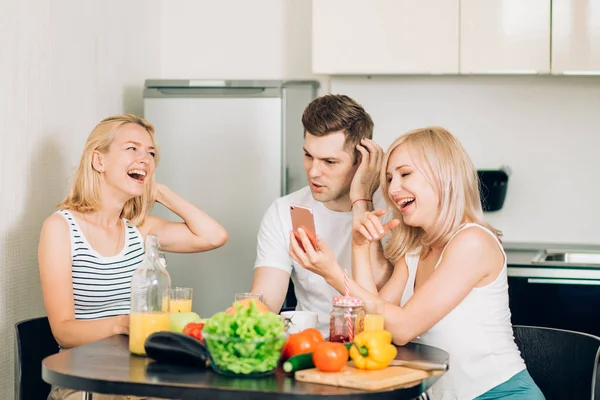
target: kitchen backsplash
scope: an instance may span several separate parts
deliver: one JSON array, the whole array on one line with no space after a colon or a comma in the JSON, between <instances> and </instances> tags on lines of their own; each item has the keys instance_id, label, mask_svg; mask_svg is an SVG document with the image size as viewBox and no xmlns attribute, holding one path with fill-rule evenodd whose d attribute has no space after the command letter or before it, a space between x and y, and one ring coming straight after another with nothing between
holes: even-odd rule
<instances>
[{"instance_id":1,"label":"kitchen backsplash","mask_svg":"<svg viewBox=\"0 0 600 400\"><path fill-rule=\"evenodd\" d=\"M375 121L375 140L386 149L397 136L409 130L430 125L442 125L459 138L478 169L496 169L505 164L512 169L503 210L486 214L487 220L504 233L504 240L514 242L600 243L598 200L600 191L600 77L532 76L403 76L399 77L335 77L331 83L331 92L348 94L366 107Z\"/></svg>"}]
</instances>

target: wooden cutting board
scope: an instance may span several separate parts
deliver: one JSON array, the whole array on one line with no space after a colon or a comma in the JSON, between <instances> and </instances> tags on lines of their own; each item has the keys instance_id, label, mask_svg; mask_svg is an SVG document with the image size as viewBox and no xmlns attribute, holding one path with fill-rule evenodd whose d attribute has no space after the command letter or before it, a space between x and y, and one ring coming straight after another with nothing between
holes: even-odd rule
<instances>
[{"instance_id":1,"label":"wooden cutting board","mask_svg":"<svg viewBox=\"0 0 600 400\"><path fill-rule=\"evenodd\" d=\"M360 370L350 365L346 365L340 372L322 372L315 368L297 371L295 374L295 379L302 382L314 383L328 385L371 391L398 387L411 382L419 381L436 373L403 367L397 366L372 371L364 370Z\"/></svg>"}]
</instances>

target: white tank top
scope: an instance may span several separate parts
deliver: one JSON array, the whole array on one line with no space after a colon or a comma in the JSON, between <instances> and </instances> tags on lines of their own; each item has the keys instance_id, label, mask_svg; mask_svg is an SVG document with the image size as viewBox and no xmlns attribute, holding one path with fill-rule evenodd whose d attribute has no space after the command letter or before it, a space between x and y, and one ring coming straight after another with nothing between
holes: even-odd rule
<instances>
[{"instance_id":1,"label":"white tank top","mask_svg":"<svg viewBox=\"0 0 600 400\"><path fill-rule=\"evenodd\" d=\"M449 371L433 385L428 392L431 399L456 400L470 400L486 392L509 379L514 375L526 368L514 340L509 306L506 257L501 244L495 235L489 230L479 224L467 223L451 237L449 242L461 231L470 227L478 227L490 234L497 242L504 256L504 265L497 278L488 285L472 289L465 299L430 329L419 336L418 342L440 348L449 353ZM408 301L414 292L414 285L419 259L418 254L411 253L405 256L409 274L401 302L402 306ZM447 244L440 256L435 268L440 264Z\"/></svg>"}]
</instances>

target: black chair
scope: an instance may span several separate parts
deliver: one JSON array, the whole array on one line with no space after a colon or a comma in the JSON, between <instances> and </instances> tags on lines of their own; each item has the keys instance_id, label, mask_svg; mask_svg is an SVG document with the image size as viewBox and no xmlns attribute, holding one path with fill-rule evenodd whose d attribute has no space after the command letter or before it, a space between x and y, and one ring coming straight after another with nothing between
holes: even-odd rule
<instances>
[{"instance_id":1,"label":"black chair","mask_svg":"<svg viewBox=\"0 0 600 400\"><path fill-rule=\"evenodd\" d=\"M545 396L547 400L558 399L600 399L600 382L598 374L598 368L600 353L600 337L578 332L550 328L514 325L513 328L516 342L530 374Z\"/></svg>"},{"instance_id":2,"label":"black chair","mask_svg":"<svg viewBox=\"0 0 600 400\"><path fill-rule=\"evenodd\" d=\"M50 392L51 386L42 380L41 371L41 363L44 358L53 354L58 353L59 349L58 345L53 336L47 317L40 317L18 322L15 326L16 333L15 350L15 399L22 400L40 399L45 400Z\"/></svg>"},{"instance_id":3,"label":"black chair","mask_svg":"<svg viewBox=\"0 0 600 400\"><path fill-rule=\"evenodd\" d=\"M289 283L289 284L283 306L280 312L289 311L293 311L296 309L297 301L295 294L294 285L291 279L290 278Z\"/></svg>"}]
</instances>

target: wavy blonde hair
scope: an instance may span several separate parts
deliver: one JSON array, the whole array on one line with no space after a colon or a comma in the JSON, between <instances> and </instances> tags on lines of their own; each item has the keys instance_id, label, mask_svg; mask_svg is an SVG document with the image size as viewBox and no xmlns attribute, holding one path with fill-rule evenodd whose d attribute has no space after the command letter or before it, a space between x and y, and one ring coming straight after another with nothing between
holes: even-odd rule
<instances>
[{"instance_id":1,"label":"wavy blonde hair","mask_svg":"<svg viewBox=\"0 0 600 400\"><path fill-rule=\"evenodd\" d=\"M401 136L392 143L385 155L381 175L381 186L384 198L392 211L392 218L400 219L400 225L392 231L391 239L387 243L384 250L386 257L395 263L408 252L420 250L420 256L426 256L433 247L445 245L465 222L477 223L491 230L499 239L502 233L485 222L480 197L478 175L469 157L460 143L451 133L440 127L434 126L411 131ZM438 194L440 210L432 231L428 235L419 227L414 227L404 224L402 216L396 203L389 196L389 184L386 178L387 169L391 153L402 145L410 152L415 164L415 168L422 173Z\"/></svg>"},{"instance_id":2,"label":"wavy blonde hair","mask_svg":"<svg viewBox=\"0 0 600 400\"><path fill-rule=\"evenodd\" d=\"M65 199L56 206L62 209L72 209L82 213L99 210L101 206L100 193L100 174L92 165L94 151L106 154L118 131L124 124L137 124L146 130L150 136L151 140L156 152L154 163L158 164L159 158L158 146L155 140L153 125L144 119L131 114L124 114L110 117L104 119L93 129L88 138L78 166L75 172L71 187ZM133 225L142 225L154 204L155 182L154 175L145 187L144 193L127 201L119 217L128 219Z\"/></svg>"}]
</instances>

